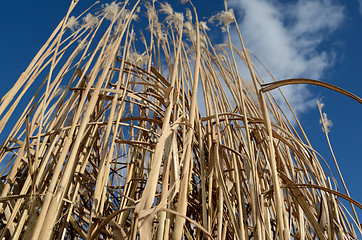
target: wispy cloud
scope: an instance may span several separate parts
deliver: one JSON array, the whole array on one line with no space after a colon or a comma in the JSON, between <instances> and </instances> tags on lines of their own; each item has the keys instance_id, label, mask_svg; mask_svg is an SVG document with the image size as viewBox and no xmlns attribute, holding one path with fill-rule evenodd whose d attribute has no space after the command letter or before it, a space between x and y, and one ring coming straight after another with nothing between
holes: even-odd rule
<instances>
[{"instance_id":1,"label":"wispy cloud","mask_svg":"<svg viewBox=\"0 0 362 240\"><path fill-rule=\"evenodd\" d=\"M328 36L341 26L344 18L344 7L334 3L330 0L299 0L287 4L276 1L260 0L229 0L229 6L235 9L238 13L239 18L238 20L247 48L251 50L266 66L271 72L276 79L280 79L296 77L300 77L320 79L326 70L332 66L335 58L335 54L333 50L320 50ZM285 94L297 113L301 113L312 105L311 96L307 88L303 86L282 88Z\"/></svg>"},{"instance_id":2,"label":"wispy cloud","mask_svg":"<svg viewBox=\"0 0 362 240\"><path fill-rule=\"evenodd\" d=\"M362 0L358 0L360 8L359 6L359 8L361 15L362 13Z\"/></svg>"}]
</instances>

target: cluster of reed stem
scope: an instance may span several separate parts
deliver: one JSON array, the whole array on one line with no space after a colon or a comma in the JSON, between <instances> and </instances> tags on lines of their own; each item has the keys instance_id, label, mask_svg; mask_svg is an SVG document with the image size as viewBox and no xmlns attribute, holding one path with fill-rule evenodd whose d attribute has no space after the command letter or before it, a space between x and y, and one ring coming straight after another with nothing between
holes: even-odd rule
<instances>
[{"instance_id":1,"label":"cluster of reed stem","mask_svg":"<svg viewBox=\"0 0 362 240\"><path fill-rule=\"evenodd\" d=\"M232 11L228 9L217 15L224 23L227 41L222 48L215 47L207 34L205 23L199 21L195 7L189 1L186 19L167 4L161 4L161 8L154 2L144 4L112 3L92 16L92 7L77 17L70 16L78 1L72 1L69 10L36 56L11 89L0 101L0 133L7 127L11 129L0 148L0 161L8 163L1 173L0 190L0 239L258 239L354 239L361 230L357 215L351 216L338 199L342 198L361 208L360 204L347 195L337 191L333 178L327 176L320 163L321 158L313 148L297 119L295 126L291 124L269 91L279 83L264 85L243 42L242 36ZM231 40L230 27L236 28L242 48L237 50ZM244 64L251 74L241 77L240 64ZM138 11L147 12L147 19L136 20ZM279 84L297 83L304 80L293 79ZM8 122L13 114L19 115L15 123ZM134 29L141 23L145 33ZM22 102L25 95L30 99L26 104ZM251 79L253 84L246 84L245 79ZM31 86L37 86L38 90L34 93Z\"/></svg>"}]
</instances>

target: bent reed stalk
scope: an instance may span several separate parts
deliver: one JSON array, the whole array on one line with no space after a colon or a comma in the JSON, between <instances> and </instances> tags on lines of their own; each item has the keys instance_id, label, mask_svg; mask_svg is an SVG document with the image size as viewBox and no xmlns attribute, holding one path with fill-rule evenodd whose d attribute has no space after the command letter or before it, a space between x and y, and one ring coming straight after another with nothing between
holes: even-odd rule
<instances>
[{"instance_id":1,"label":"bent reed stalk","mask_svg":"<svg viewBox=\"0 0 362 240\"><path fill-rule=\"evenodd\" d=\"M341 92L339 88L311 80L293 80L265 85L257 73L238 29L241 51L237 50L231 40L229 28L237 25L233 11L227 8L211 19L219 20L228 38L227 44L215 47L209 38L206 23L198 20L197 11L190 1L186 4L193 10L186 9L186 14L175 12L168 3L117 3L105 4L100 11L95 11L93 6L77 17L70 16L78 1L72 1L69 10L47 41L11 89L0 101L0 132L7 132L0 150L0 161L7 163L1 173L0 190L0 239L234 239L356 239L361 230L357 214L351 215L339 199L342 198L361 209L361 204L338 190L335 179L324 172L317 153L311 145L297 119L299 130L304 134L301 138L269 91L285 84L312 83ZM250 72L250 76L241 76L240 64L244 64ZM13 124L10 120L13 115L20 115ZM246 83L245 78L251 78L252 84ZM359 99L343 90L343 94ZM147 19L139 13L147 12Z\"/></svg>"}]
</instances>

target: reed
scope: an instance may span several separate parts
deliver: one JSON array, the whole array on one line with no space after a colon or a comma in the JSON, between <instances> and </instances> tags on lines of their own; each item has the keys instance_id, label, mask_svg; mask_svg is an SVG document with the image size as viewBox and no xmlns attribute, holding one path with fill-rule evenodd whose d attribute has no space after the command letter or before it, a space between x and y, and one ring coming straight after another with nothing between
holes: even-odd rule
<instances>
[{"instance_id":1,"label":"reed","mask_svg":"<svg viewBox=\"0 0 362 240\"><path fill-rule=\"evenodd\" d=\"M313 84L342 93L361 103L360 98L340 88L312 79L291 79L265 84L256 71L249 52L245 46L232 10L227 8L212 18L219 21L229 38L226 44L216 47L208 37L208 27L205 22L199 21L196 9L190 1L186 3L185 15L174 11L168 3L114 3L104 5L101 12L93 6L77 17L71 15L78 1L72 1L69 10L22 75L0 102L0 133L6 127L11 129L0 148L0 161L10 161L1 173L0 190L0 239L241 239L356 239L362 230L354 207L362 208L361 204L352 199L344 183L345 194L337 190L336 180L325 174L320 161L324 160L311 145L299 121L293 126L273 97L271 90L287 84ZM236 27L242 49L235 48L230 36L230 27ZM241 77L240 64L245 64L251 75ZM352 205L353 216L341 203L341 197ZM11 116L19 112L16 123L8 122ZM32 99L26 104L22 103L24 95ZM32 86L39 87L35 93L28 89ZM248 77L253 83L244 82Z\"/></svg>"}]
</instances>

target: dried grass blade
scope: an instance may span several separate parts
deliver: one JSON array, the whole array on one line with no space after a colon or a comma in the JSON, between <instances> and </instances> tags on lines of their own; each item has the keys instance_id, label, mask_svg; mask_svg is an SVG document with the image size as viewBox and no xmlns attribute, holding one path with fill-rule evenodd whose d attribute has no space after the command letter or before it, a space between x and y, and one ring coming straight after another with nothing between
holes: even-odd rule
<instances>
[{"instance_id":1,"label":"dried grass blade","mask_svg":"<svg viewBox=\"0 0 362 240\"><path fill-rule=\"evenodd\" d=\"M279 87L288 85L299 84L307 84L319 86L338 92L355 100L361 104L362 104L362 99L355 95L341 88L334 85L317 80L308 79L296 78L297 79L292 79L280 80L275 82L264 84L261 85L261 87L260 91L265 92L267 92Z\"/></svg>"}]
</instances>

